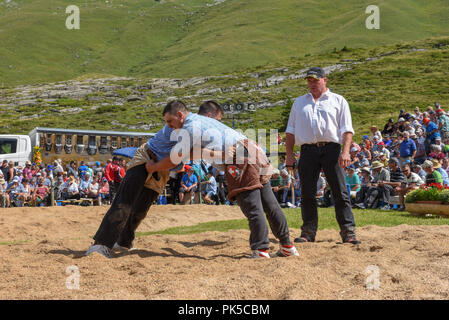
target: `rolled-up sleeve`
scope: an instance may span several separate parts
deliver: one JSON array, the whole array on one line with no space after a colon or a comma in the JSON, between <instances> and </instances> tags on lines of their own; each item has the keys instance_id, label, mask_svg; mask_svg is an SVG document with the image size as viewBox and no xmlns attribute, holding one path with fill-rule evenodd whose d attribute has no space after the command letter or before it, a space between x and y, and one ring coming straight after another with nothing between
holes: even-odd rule
<instances>
[{"instance_id":1,"label":"rolled-up sleeve","mask_svg":"<svg viewBox=\"0 0 449 320\"><path fill-rule=\"evenodd\" d=\"M350 132L354 135L354 130L352 124L352 120L349 105L346 100L343 97L340 103L341 107L339 121L339 131L341 138L345 132Z\"/></svg>"}]
</instances>

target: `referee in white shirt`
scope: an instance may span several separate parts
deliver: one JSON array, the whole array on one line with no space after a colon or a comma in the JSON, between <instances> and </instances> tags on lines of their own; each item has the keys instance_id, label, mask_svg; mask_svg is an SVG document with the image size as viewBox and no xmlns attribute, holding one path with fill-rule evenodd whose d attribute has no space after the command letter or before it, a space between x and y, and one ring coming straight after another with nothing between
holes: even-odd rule
<instances>
[{"instance_id":1,"label":"referee in white shirt","mask_svg":"<svg viewBox=\"0 0 449 320\"><path fill-rule=\"evenodd\" d=\"M350 147L354 133L349 106L346 100L341 96L332 92L326 87L327 81L326 74L322 68L315 67L308 70L306 76L308 84L309 93L296 99L292 107L288 122L286 133L286 141L287 167L292 167L295 161L293 149L295 143L301 147L300 161L298 161L298 166L301 188L302 203L301 208L303 224L300 237L296 238L294 242L314 242L318 226L318 212L316 199L317 187L317 182L321 169L323 169L334 199L336 217L340 227L340 235L344 243L359 244L355 232L355 224L345 180L344 168L350 165Z\"/></svg>"}]
</instances>

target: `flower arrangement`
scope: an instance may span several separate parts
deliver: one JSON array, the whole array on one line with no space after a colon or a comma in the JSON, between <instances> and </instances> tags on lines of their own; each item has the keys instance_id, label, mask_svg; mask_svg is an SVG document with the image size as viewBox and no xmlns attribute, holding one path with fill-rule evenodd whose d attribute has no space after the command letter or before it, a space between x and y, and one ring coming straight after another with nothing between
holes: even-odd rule
<instances>
[{"instance_id":1,"label":"flower arrangement","mask_svg":"<svg viewBox=\"0 0 449 320\"><path fill-rule=\"evenodd\" d=\"M39 146L35 146L34 150L33 151L33 162L36 163L36 164L38 167L41 163L42 162L41 153Z\"/></svg>"},{"instance_id":2,"label":"flower arrangement","mask_svg":"<svg viewBox=\"0 0 449 320\"><path fill-rule=\"evenodd\" d=\"M415 203L419 201L438 201L442 204L449 204L449 187L441 185L440 183L430 183L432 184L422 186L422 187L407 194L405 200L406 203Z\"/></svg>"}]
</instances>

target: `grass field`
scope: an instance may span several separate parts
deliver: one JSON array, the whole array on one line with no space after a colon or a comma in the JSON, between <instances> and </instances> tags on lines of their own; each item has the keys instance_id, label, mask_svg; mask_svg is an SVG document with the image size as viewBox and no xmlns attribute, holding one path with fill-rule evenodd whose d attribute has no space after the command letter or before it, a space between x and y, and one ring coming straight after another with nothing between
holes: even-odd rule
<instances>
[{"instance_id":1,"label":"grass field","mask_svg":"<svg viewBox=\"0 0 449 320\"><path fill-rule=\"evenodd\" d=\"M406 212L371 210L364 210L354 209L353 212L357 227L361 227L369 225L376 225L382 227L391 227L403 224L412 225L445 225L449 224L449 217L445 218L436 216L428 217L421 217L413 216ZM192 226L169 228L164 230L149 232L137 232L138 237L157 234L192 234L210 231L217 231L224 232L237 229L249 229L247 219L236 219L238 220L218 221L203 223ZM335 218L335 213L334 208L319 208L319 230L330 229L340 230L338 224ZM301 212L300 209L284 209L288 224L290 228L300 228L302 224Z\"/></svg>"},{"instance_id":2,"label":"grass field","mask_svg":"<svg viewBox=\"0 0 449 320\"><path fill-rule=\"evenodd\" d=\"M286 64L292 59L296 59L309 55L321 54L345 47L358 48L373 48L383 45L449 35L449 8L445 0L380 0L374 3L380 9L380 30L368 30L365 26L365 21L368 17L364 10L374 2L366 0L285 0L281 1L255 0L244 1L228 0L213 6L214 0L178 0L146 1L126 0L94 1L34 0L0 0L0 83L11 85L72 79L86 74L155 77L188 77L200 75L212 75L236 72L249 67L260 67L271 63ZM80 10L80 30L67 30L65 23L68 15L65 10L69 4L78 6Z\"/></svg>"}]
</instances>

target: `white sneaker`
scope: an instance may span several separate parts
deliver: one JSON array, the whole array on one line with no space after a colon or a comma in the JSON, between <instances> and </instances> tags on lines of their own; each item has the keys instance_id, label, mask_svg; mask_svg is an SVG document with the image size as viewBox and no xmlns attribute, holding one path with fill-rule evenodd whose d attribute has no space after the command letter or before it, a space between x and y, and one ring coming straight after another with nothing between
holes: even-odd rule
<instances>
[{"instance_id":1,"label":"white sneaker","mask_svg":"<svg viewBox=\"0 0 449 320\"><path fill-rule=\"evenodd\" d=\"M89 248L85 254L86 256L94 252L97 252L101 254L107 258L111 258L110 250L107 246L103 245L94 245L92 244Z\"/></svg>"},{"instance_id":2,"label":"white sneaker","mask_svg":"<svg viewBox=\"0 0 449 320\"><path fill-rule=\"evenodd\" d=\"M392 208L388 205L386 205L382 207L381 210L386 211L392 210L390 209Z\"/></svg>"},{"instance_id":3,"label":"white sneaker","mask_svg":"<svg viewBox=\"0 0 449 320\"><path fill-rule=\"evenodd\" d=\"M278 252L277 251L277 256L280 257L299 256L299 254L297 250L294 245L288 246L284 245L280 245L280 248Z\"/></svg>"},{"instance_id":4,"label":"white sneaker","mask_svg":"<svg viewBox=\"0 0 449 320\"><path fill-rule=\"evenodd\" d=\"M121 246L116 242L113 247L112 250L115 251L122 252L126 252L133 249L132 247L131 249L126 247Z\"/></svg>"},{"instance_id":5,"label":"white sneaker","mask_svg":"<svg viewBox=\"0 0 449 320\"><path fill-rule=\"evenodd\" d=\"M261 258L270 258L270 257L269 253L265 250L259 250L255 249L257 250L252 250L252 254L250 258L252 259Z\"/></svg>"}]
</instances>

